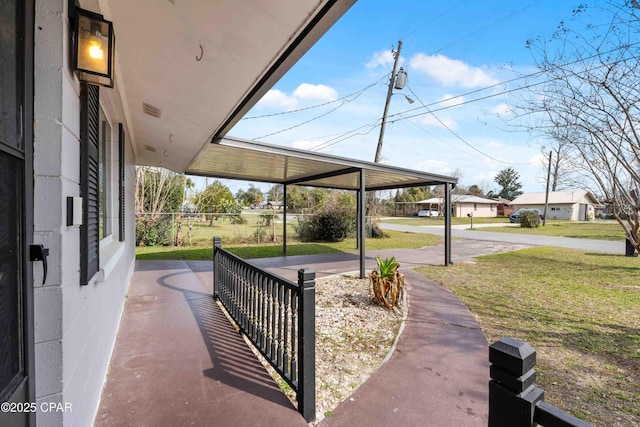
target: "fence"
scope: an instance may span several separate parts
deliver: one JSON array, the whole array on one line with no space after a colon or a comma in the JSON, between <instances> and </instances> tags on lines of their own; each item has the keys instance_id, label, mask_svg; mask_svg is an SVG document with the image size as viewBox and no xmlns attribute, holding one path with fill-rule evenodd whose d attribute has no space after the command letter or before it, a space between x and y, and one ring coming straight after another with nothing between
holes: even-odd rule
<instances>
[{"instance_id":1,"label":"fence","mask_svg":"<svg viewBox=\"0 0 640 427\"><path fill-rule=\"evenodd\" d=\"M250 211L242 214L214 213L186 213L146 212L136 213L136 237L138 242L147 245L184 246L195 246L210 245L212 229L218 234L224 236L225 240L242 243L249 242L261 243L281 240L283 224L281 220L282 214L271 211ZM291 236L291 222L298 219L294 216L288 219L289 227L287 227Z\"/></svg>"},{"instance_id":2,"label":"fence","mask_svg":"<svg viewBox=\"0 0 640 427\"><path fill-rule=\"evenodd\" d=\"M240 329L269 362L278 373L295 391L298 404L298 410L308 423L315 419L315 273L307 269L298 270L298 284L261 270L253 266L222 248L219 237L214 237L214 282L213 295L221 302Z\"/></svg>"},{"instance_id":3,"label":"fence","mask_svg":"<svg viewBox=\"0 0 640 427\"><path fill-rule=\"evenodd\" d=\"M139 244L150 246L158 245L179 246L209 246L211 242L211 235L214 233L224 238L226 242L237 243L255 243L282 242L283 230L283 213L278 211L269 211L245 210L242 214L212 213L169 213L159 212L155 213L147 212L136 213L136 239ZM293 214L287 213L287 241L298 241L298 236L295 227L299 220L314 214ZM367 217L367 237L371 237L371 217Z\"/></svg>"},{"instance_id":4,"label":"fence","mask_svg":"<svg viewBox=\"0 0 640 427\"><path fill-rule=\"evenodd\" d=\"M536 356L535 350L528 344L506 337L489 346L489 359L491 363L489 389L489 427L530 427L535 423L545 427L592 427L591 425L549 404L544 401L544 391L534 385L536 376L535 372Z\"/></svg>"}]
</instances>

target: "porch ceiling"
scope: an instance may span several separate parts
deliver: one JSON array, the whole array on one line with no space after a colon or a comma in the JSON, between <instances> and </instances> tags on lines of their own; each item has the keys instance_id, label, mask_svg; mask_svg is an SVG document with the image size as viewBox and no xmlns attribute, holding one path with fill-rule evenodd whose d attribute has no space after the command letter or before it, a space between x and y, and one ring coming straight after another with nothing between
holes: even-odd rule
<instances>
[{"instance_id":1,"label":"porch ceiling","mask_svg":"<svg viewBox=\"0 0 640 427\"><path fill-rule=\"evenodd\" d=\"M104 15L113 21L116 38L116 86L125 102L125 112L130 125L129 132L138 164L161 166L180 172L184 171L204 146L214 138L222 137L324 33L356 0L134 0L100 0ZM157 112L156 117L145 112L145 103L147 112ZM95 0L82 1L90 6Z\"/></svg>"},{"instance_id":2,"label":"porch ceiling","mask_svg":"<svg viewBox=\"0 0 640 427\"><path fill-rule=\"evenodd\" d=\"M365 169L365 190L377 190L448 183L455 185L458 178L433 174L308 151L300 150L230 137L225 137L205 146L185 172L190 174L261 182L304 185L351 190L359 189L359 169Z\"/></svg>"}]
</instances>

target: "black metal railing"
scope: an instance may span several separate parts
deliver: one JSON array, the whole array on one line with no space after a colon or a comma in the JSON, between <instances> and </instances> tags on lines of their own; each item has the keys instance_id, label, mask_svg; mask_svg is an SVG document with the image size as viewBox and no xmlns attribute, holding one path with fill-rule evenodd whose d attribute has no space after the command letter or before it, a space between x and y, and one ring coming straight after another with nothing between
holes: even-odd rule
<instances>
[{"instance_id":1,"label":"black metal railing","mask_svg":"<svg viewBox=\"0 0 640 427\"><path fill-rule=\"evenodd\" d=\"M219 237L214 237L214 275L213 296L219 300L240 329L296 393L299 411L308 423L315 419L315 273L307 268L299 270L297 284L253 266L242 259L222 248Z\"/></svg>"},{"instance_id":2,"label":"black metal railing","mask_svg":"<svg viewBox=\"0 0 640 427\"><path fill-rule=\"evenodd\" d=\"M489 389L489 427L530 427L536 423L545 427L593 427L589 424L543 401L545 391L535 386L535 377L536 352L530 345L511 338L506 337L499 340L489 347L489 359L491 363Z\"/></svg>"}]
</instances>

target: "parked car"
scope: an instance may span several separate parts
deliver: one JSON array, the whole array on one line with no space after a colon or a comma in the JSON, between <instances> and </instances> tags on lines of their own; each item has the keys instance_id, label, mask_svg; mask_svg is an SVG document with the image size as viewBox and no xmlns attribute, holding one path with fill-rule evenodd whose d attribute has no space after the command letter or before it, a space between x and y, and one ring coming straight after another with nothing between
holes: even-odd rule
<instances>
[{"instance_id":1,"label":"parked car","mask_svg":"<svg viewBox=\"0 0 640 427\"><path fill-rule=\"evenodd\" d=\"M511 223L519 223L520 221L520 216L523 212L532 211L536 212L539 216L541 221L545 218L544 217L542 213L538 209L534 209L528 208L530 209L519 209L515 212L513 213L509 216L510 222Z\"/></svg>"},{"instance_id":2,"label":"parked car","mask_svg":"<svg viewBox=\"0 0 640 427\"><path fill-rule=\"evenodd\" d=\"M431 210L419 210L417 216L420 217L438 217L438 211L434 209L429 209Z\"/></svg>"}]
</instances>

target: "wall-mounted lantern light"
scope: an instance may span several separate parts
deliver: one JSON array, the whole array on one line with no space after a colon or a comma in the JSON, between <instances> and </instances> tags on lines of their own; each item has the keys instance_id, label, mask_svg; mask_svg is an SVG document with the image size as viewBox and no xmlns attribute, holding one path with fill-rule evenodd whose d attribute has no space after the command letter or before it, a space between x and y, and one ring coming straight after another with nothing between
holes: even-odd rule
<instances>
[{"instance_id":1,"label":"wall-mounted lantern light","mask_svg":"<svg viewBox=\"0 0 640 427\"><path fill-rule=\"evenodd\" d=\"M102 86L113 87L113 77L115 42L112 22L105 20L101 15L75 7L73 54L73 65L80 81Z\"/></svg>"}]
</instances>

